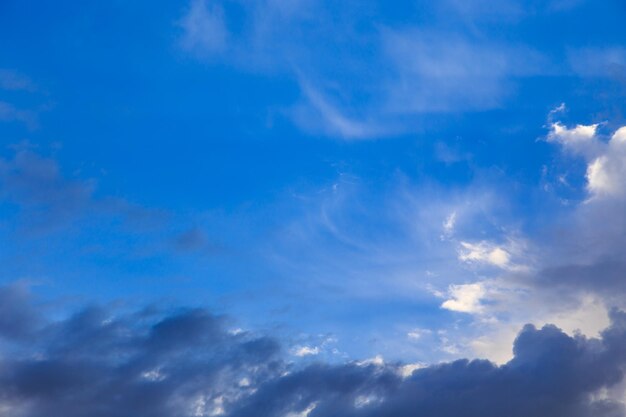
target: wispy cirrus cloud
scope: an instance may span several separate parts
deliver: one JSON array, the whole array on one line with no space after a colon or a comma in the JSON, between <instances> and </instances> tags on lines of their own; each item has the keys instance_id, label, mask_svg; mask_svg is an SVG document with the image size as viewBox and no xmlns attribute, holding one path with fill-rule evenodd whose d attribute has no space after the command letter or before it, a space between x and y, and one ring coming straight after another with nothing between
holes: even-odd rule
<instances>
[{"instance_id":1,"label":"wispy cirrus cloud","mask_svg":"<svg viewBox=\"0 0 626 417\"><path fill-rule=\"evenodd\" d=\"M211 55L226 51L229 46L230 36L224 17L224 12L222 8L218 3L212 2L211 3L200 0L194 0L190 5L188 11L180 22L183 32L183 36L181 39L181 44L183 48L202 57L210 57Z\"/></svg>"},{"instance_id":2,"label":"wispy cirrus cloud","mask_svg":"<svg viewBox=\"0 0 626 417\"><path fill-rule=\"evenodd\" d=\"M19 108L12 104L8 102L0 101L0 122L19 122L25 125L30 129L35 129L38 125L36 113L33 111Z\"/></svg>"},{"instance_id":3,"label":"wispy cirrus cloud","mask_svg":"<svg viewBox=\"0 0 626 417\"><path fill-rule=\"evenodd\" d=\"M531 46L491 40L472 30L461 20L456 30L437 27L437 21L431 25L399 28L384 22L370 22L362 10L351 10L348 5L333 5L322 2L298 2L285 6L284 2L262 1L246 4L235 2L226 4L194 0L181 20L183 47L202 59L226 63L247 71L259 72L268 75L275 73L291 75L300 89L302 102L286 113L302 128L312 133L354 139L382 137L420 128L415 116L434 113L456 113L482 111L499 108L514 94L517 81L554 72L555 67L545 55ZM453 9L459 5L447 4L447 8ZM438 8L434 7L433 13L440 14Z\"/></svg>"},{"instance_id":4,"label":"wispy cirrus cloud","mask_svg":"<svg viewBox=\"0 0 626 417\"><path fill-rule=\"evenodd\" d=\"M30 130L35 130L38 126L38 115L36 110L29 108L25 108L6 98L0 96L0 122L17 122L23 124ZM37 91L37 87L33 81L25 75L13 70L4 68L0 68L0 93L7 92L19 92L32 93Z\"/></svg>"},{"instance_id":5,"label":"wispy cirrus cloud","mask_svg":"<svg viewBox=\"0 0 626 417\"><path fill-rule=\"evenodd\" d=\"M16 71L4 68L0 68L0 89L4 90L17 91L23 91L32 92L36 91L37 87L35 83L27 76Z\"/></svg>"},{"instance_id":6,"label":"wispy cirrus cloud","mask_svg":"<svg viewBox=\"0 0 626 417\"><path fill-rule=\"evenodd\" d=\"M417 29L405 31L388 30L382 33L386 51L394 65L396 75L386 81L390 92L386 102L397 112L414 113L428 113L485 110L501 107L508 95L512 94L516 79L544 74L550 70L550 65L540 53L527 47L474 39L466 35Z\"/></svg>"}]
</instances>

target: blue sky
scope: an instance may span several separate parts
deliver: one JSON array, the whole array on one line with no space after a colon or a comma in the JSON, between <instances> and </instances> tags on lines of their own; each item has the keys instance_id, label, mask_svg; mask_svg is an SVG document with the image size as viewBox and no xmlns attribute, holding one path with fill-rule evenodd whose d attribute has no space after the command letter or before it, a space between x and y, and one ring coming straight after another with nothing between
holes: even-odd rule
<instances>
[{"instance_id":1,"label":"blue sky","mask_svg":"<svg viewBox=\"0 0 626 417\"><path fill-rule=\"evenodd\" d=\"M601 337L624 305L626 222L626 124L626 5L620 0L385 1L335 2L320 0L195 0L179 2L67 1L46 2L4 0L0 7L0 277L8 298L25 297L39 313L63 321L88 304L124 313L148 306L205 308L227 321L227 328L275 338L289 363L393 363L426 365L466 358L485 358L501 366L514 357L513 342L526 323L557 325L564 338ZM313 402L295 407L302 417Z\"/></svg>"}]
</instances>

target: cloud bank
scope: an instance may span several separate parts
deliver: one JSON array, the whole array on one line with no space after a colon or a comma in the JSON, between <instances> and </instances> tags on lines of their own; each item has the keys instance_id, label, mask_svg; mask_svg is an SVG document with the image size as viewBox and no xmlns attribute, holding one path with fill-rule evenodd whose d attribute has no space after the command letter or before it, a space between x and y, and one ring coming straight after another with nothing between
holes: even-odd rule
<instances>
[{"instance_id":1,"label":"cloud bank","mask_svg":"<svg viewBox=\"0 0 626 417\"><path fill-rule=\"evenodd\" d=\"M228 330L229 319L198 307L163 311L153 307L131 312L92 306L59 318L30 296L24 286L14 285L0 289L4 317L13 317L12 321L0 320L0 410L9 415L23 417L46 416L143 417L205 416L384 416L409 417L423 415L454 416L579 416L610 417L624 415L624 405L619 401L626 355L626 313L616 310L611 313L611 324L598 339L567 335L551 324L538 329L528 324L518 335L514 345L514 358L501 367L484 360L462 360L423 367L392 363L377 360L331 364L319 362L307 365L287 362L277 339L248 332Z\"/></svg>"}]
</instances>

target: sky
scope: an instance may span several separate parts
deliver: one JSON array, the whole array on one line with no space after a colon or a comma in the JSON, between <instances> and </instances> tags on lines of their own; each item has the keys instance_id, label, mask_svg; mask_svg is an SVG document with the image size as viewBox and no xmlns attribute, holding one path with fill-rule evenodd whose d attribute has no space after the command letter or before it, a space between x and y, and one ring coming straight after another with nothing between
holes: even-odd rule
<instances>
[{"instance_id":1,"label":"sky","mask_svg":"<svg viewBox=\"0 0 626 417\"><path fill-rule=\"evenodd\" d=\"M352 1L300 0L66 1L0 0L0 416L124 417L250 416L263 417L397 416L515 416L626 417L626 138L626 4L621 0L444 0Z\"/></svg>"}]
</instances>

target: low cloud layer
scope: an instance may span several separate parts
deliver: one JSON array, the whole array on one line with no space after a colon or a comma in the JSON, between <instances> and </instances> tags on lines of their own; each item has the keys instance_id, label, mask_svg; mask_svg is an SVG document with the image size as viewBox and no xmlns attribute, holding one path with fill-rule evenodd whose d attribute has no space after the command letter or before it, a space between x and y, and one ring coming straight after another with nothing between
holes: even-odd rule
<instances>
[{"instance_id":1,"label":"low cloud layer","mask_svg":"<svg viewBox=\"0 0 626 417\"><path fill-rule=\"evenodd\" d=\"M125 312L102 307L90 307L56 320L33 299L22 286L0 288L4 317L14 317L13 322L0 321L1 353L0 364L0 410L7 415L26 417L45 415L53 417L93 416L98 417L129 416L145 417L204 416L387 416L408 417L422 415L455 416L580 416L624 416L624 405L618 401L626 357L626 312L613 311L611 324L597 340L581 336L571 337L552 325L538 329L529 325L522 330L514 344L515 357L502 367L483 360L463 360L424 367L414 367L410 373L402 363L386 364L381 360L333 364L317 363L302 365L287 362L275 338L228 330L229 320L203 309L182 309L163 311L154 308Z\"/></svg>"}]
</instances>

